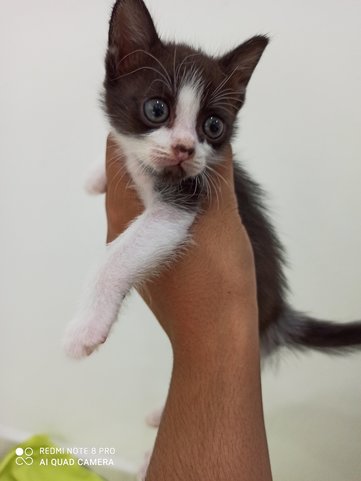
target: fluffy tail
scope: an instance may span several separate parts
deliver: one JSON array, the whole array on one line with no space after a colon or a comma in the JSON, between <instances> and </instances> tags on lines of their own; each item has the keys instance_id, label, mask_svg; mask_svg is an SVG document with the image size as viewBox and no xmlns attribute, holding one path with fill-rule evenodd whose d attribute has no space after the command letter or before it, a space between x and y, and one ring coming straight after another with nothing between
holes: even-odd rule
<instances>
[{"instance_id":1,"label":"fluffy tail","mask_svg":"<svg viewBox=\"0 0 361 481\"><path fill-rule=\"evenodd\" d=\"M315 319L304 314L288 308L282 315L276 324L270 327L263 338L263 346L266 352L270 352L276 347L284 345L293 348L303 349L310 348L325 352L337 354L359 350L361 351L361 321L349 323L340 323Z\"/></svg>"}]
</instances>

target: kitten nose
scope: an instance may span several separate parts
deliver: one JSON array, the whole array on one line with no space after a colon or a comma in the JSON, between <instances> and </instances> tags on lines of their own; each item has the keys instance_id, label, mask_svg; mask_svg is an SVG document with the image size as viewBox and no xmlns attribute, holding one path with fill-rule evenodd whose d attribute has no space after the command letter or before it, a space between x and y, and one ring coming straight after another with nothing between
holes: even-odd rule
<instances>
[{"instance_id":1,"label":"kitten nose","mask_svg":"<svg viewBox=\"0 0 361 481\"><path fill-rule=\"evenodd\" d=\"M194 154L195 150L193 145L191 144L176 144L176 145L172 147L175 157L179 162L180 163L184 161L189 160Z\"/></svg>"}]
</instances>

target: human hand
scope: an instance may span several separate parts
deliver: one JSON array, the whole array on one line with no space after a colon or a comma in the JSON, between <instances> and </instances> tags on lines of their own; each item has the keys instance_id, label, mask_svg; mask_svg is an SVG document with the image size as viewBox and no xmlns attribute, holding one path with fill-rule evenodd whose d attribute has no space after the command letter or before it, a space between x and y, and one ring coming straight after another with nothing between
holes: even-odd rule
<instances>
[{"instance_id":1,"label":"human hand","mask_svg":"<svg viewBox=\"0 0 361 481\"><path fill-rule=\"evenodd\" d=\"M224 162L215 168L216 172L213 182L211 198L197 219L192 229L192 242L184 253L168 268L163 269L161 274L145 283L140 289L140 293L155 315L168 335L174 347L188 350L198 342L206 332L218 334L225 331L225 323L221 322L236 300L239 318L252 319L253 325L257 328L257 299L254 263L252 250L248 236L239 216L237 201L234 190L232 155L231 147L227 146L224 156ZM142 205L126 171L122 154L110 135L107 142L106 160L107 168L107 184L106 205L108 224L107 242L114 240L143 209ZM236 326L228 326L232 329Z\"/></svg>"},{"instance_id":2,"label":"human hand","mask_svg":"<svg viewBox=\"0 0 361 481\"><path fill-rule=\"evenodd\" d=\"M249 238L240 218L234 189L232 152L230 146L225 151L223 163L217 167L214 181L217 188L191 228L192 241L184 253L159 275L144 284L139 291L168 335L173 346L174 362L171 384L146 480L173 479L175 472L183 479L255 479L272 480L263 420L260 381L257 294L254 260ZM108 243L115 239L143 209L124 167L122 155L110 136L107 145L107 188L106 203L108 223Z\"/></svg>"}]
</instances>

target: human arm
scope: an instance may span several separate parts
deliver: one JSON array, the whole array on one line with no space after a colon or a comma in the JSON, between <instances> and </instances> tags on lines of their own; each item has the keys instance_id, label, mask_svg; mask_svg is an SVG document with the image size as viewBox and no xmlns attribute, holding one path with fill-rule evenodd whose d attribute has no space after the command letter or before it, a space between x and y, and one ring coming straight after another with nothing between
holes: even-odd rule
<instances>
[{"instance_id":1,"label":"human arm","mask_svg":"<svg viewBox=\"0 0 361 481\"><path fill-rule=\"evenodd\" d=\"M240 220L233 188L231 153L229 148L224 164L219 169L218 185L220 191L196 222L192 231L194 243L171 268L163 271L159 277L143 287L141 293L168 335L174 352L174 365L169 393L146 481L195 480L226 481L270 481L271 474L263 418L260 382L258 319L254 265L252 251L247 234ZM107 170L108 184L107 195L108 241L112 241L142 209L134 190L127 188L129 179L122 169L114 144L109 139L107 150Z\"/></svg>"}]
</instances>

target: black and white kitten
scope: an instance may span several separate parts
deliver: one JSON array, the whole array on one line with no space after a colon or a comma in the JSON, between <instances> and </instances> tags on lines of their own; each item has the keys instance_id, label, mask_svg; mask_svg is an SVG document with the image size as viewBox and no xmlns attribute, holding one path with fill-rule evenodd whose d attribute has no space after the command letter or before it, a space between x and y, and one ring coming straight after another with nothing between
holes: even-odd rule
<instances>
[{"instance_id":1,"label":"black and white kitten","mask_svg":"<svg viewBox=\"0 0 361 481\"><path fill-rule=\"evenodd\" d=\"M106 256L84 296L77 316L67 330L66 349L71 356L80 357L88 355L105 341L118 314L122 301L132 287L148 277L174 256L175 252L189 240L189 232L204 194L204 176L213 176L213 166L222 160L223 149L232 138L238 112L244 104L247 84L268 42L267 36L255 36L220 58L211 57L186 45L161 42L150 15L142 0L118 0L114 7L110 23L108 51L106 56L105 109L112 128L112 133L126 155L126 167L145 206L145 210L122 235L107 246ZM330 351L361 346L361 323L341 324L314 319L292 309L286 300L287 284L283 271L283 251L265 211L261 189L239 165L235 164L235 185L240 213L253 245L257 277L260 334L264 354L281 345L288 345L303 348L307 347ZM93 179L94 190L105 191L105 172Z\"/></svg>"}]
</instances>

